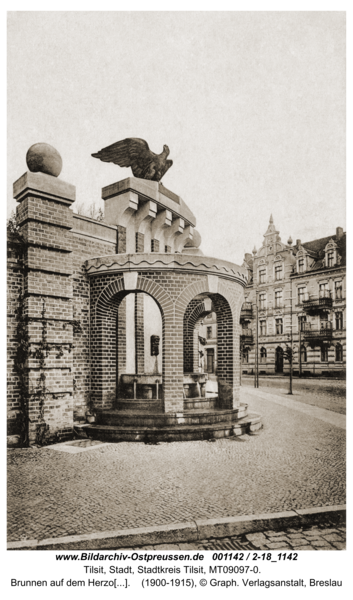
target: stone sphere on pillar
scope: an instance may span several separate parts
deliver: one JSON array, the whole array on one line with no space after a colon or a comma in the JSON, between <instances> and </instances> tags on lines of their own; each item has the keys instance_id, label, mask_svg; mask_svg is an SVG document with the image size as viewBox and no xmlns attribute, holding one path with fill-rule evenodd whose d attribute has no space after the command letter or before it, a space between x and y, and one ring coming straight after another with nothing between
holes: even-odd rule
<instances>
[{"instance_id":1,"label":"stone sphere on pillar","mask_svg":"<svg viewBox=\"0 0 353 600\"><path fill-rule=\"evenodd\" d=\"M52 146L46 143L37 143L32 145L27 152L26 161L29 171L34 172L41 172L54 177L58 177L60 175L62 168L62 159L58 151Z\"/></svg>"},{"instance_id":2,"label":"stone sphere on pillar","mask_svg":"<svg viewBox=\"0 0 353 600\"><path fill-rule=\"evenodd\" d=\"M201 236L199 232L195 229L193 231L193 236L192 240L188 240L185 245L186 248L192 247L195 248L199 248L201 244Z\"/></svg>"}]
</instances>

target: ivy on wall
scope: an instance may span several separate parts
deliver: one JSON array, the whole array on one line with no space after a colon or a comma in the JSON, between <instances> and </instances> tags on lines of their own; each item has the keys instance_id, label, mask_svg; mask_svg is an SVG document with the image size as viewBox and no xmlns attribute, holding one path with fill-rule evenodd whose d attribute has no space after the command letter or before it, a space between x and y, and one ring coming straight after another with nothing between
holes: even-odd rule
<instances>
[{"instance_id":1,"label":"ivy on wall","mask_svg":"<svg viewBox=\"0 0 353 600\"><path fill-rule=\"evenodd\" d=\"M45 417L45 405L49 395L55 399L60 396L60 392L51 392L47 386L46 359L53 350L57 359L63 358L65 350L70 353L74 347L72 343L62 342L48 342L48 324L51 324L51 319L46 317L46 307L45 298L41 297L42 305L41 316L37 318L29 317L25 312L25 296L23 290L19 297L15 313L16 319L14 369L18 379L19 399L19 409L17 413L17 428L20 438L20 447L29 447L30 404L35 401L39 410L37 418L35 444L43 445L49 442L50 437L60 441L58 435L50 436L50 426ZM18 258L18 267L24 279L28 271L26 264L27 250L29 245L17 226L14 214L9 221L7 229L10 239L16 246ZM30 358L38 360L38 367L39 373L35 385L30 390L29 379L30 368L28 364ZM39 342L31 342L29 335L29 322L41 322L41 336ZM77 318L63 323L64 330L68 324L72 325L74 335L82 332L81 322Z\"/></svg>"}]
</instances>

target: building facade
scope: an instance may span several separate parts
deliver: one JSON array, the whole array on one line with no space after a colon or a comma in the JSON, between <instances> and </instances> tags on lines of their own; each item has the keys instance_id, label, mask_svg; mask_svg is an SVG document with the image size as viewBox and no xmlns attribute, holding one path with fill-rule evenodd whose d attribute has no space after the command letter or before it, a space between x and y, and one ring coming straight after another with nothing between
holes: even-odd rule
<instances>
[{"instance_id":1,"label":"building facade","mask_svg":"<svg viewBox=\"0 0 353 600\"><path fill-rule=\"evenodd\" d=\"M259 374L289 374L290 362L284 357L287 347L293 347L293 371L294 375L344 376L346 369L346 235L339 226L334 235L304 243L298 239L294 245L291 238L284 245L271 215L261 248L245 255L243 266L247 267L248 277L241 314L241 356L243 374L253 374L256 369L256 351L258 358ZM206 355L209 348L217 356L217 340L213 338L206 346ZM217 324L211 315L209 325L215 333Z\"/></svg>"}]
</instances>

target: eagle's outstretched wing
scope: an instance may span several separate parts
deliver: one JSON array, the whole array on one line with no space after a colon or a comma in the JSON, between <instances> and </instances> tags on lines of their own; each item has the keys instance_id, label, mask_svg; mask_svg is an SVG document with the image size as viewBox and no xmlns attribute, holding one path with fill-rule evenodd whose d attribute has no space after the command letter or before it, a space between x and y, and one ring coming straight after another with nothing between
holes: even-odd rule
<instances>
[{"instance_id":1,"label":"eagle's outstretched wing","mask_svg":"<svg viewBox=\"0 0 353 600\"><path fill-rule=\"evenodd\" d=\"M131 167L134 176L142 178L151 162L155 159L156 155L150 150L146 141L139 138L127 138L127 139L117 142L103 149L97 153L92 154L91 156L99 159L104 162L111 162L120 166L121 167Z\"/></svg>"}]
</instances>

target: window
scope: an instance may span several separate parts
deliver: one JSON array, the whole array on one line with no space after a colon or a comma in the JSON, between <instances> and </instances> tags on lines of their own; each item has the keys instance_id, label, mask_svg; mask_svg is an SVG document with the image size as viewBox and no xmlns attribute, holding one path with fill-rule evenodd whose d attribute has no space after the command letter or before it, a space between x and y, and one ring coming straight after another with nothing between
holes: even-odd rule
<instances>
[{"instance_id":1,"label":"window","mask_svg":"<svg viewBox=\"0 0 353 600\"><path fill-rule=\"evenodd\" d=\"M320 329L323 330L331 329L332 326L330 321L328 319L328 315L329 314L325 313L320 316Z\"/></svg>"},{"instance_id":2,"label":"window","mask_svg":"<svg viewBox=\"0 0 353 600\"><path fill-rule=\"evenodd\" d=\"M334 252L335 251L331 250L327 253L327 266L330 267L334 266Z\"/></svg>"},{"instance_id":3,"label":"window","mask_svg":"<svg viewBox=\"0 0 353 600\"><path fill-rule=\"evenodd\" d=\"M260 336L265 336L266 334L266 320L260 320Z\"/></svg>"},{"instance_id":4,"label":"window","mask_svg":"<svg viewBox=\"0 0 353 600\"><path fill-rule=\"evenodd\" d=\"M264 294L259 294L259 308L262 310L266 308L266 294L262 293Z\"/></svg>"},{"instance_id":5,"label":"window","mask_svg":"<svg viewBox=\"0 0 353 600\"><path fill-rule=\"evenodd\" d=\"M322 346L321 349L321 362L328 362L328 347L326 346Z\"/></svg>"},{"instance_id":6,"label":"window","mask_svg":"<svg viewBox=\"0 0 353 600\"><path fill-rule=\"evenodd\" d=\"M341 312L336 312L335 315L336 326L336 330L342 330L343 328L343 313Z\"/></svg>"},{"instance_id":7,"label":"window","mask_svg":"<svg viewBox=\"0 0 353 600\"><path fill-rule=\"evenodd\" d=\"M259 283L265 283L266 279L266 269L263 268L259 270Z\"/></svg>"},{"instance_id":8,"label":"window","mask_svg":"<svg viewBox=\"0 0 353 600\"><path fill-rule=\"evenodd\" d=\"M275 308L281 308L282 306L282 290L279 290L275 291Z\"/></svg>"},{"instance_id":9,"label":"window","mask_svg":"<svg viewBox=\"0 0 353 600\"><path fill-rule=\"evenodd\" d=\"M282 265L276 265L275 268L275 280L277 281L282 279Z\"/></svg>"},{"instance_id":10,"label":"window","mask_svg":"<svg viewBox=\"0 0 353 600\"><path fill-rule=\"evenodd\" d=\"M336 281L335 284L335 300L342 299L342 281Z\"/></svg>"},{"instance_id":11,"label":"window","mask_svg":"<svg viewBox=\"0 0 353 600\"><path fill-rule=\"evenodd\" d=\"M302 258L298 260L298 271L299 273L303 273L304 272L304 268L305 262L304 258Z\"/></svg>"},{"instance_id":12,"label":"window","mask_svg":"<svg viewBox=\"0 0 353 600\"><path fill-rule=\"evenodd\" d=\"M298 331L304 331L304 325L302 324L306 323L306 316L304 315L300 316L298 316Z\"/></svg>"},{"instance_id":13,"label":"window","mask_svg":"<svg viewBox=\"0 0 353 600\"><path fill-rule=\"evenodd\" d=\"M343 360L343 348L341 344L339 343L337 343L335 349L335 361L338 362L342 362Z\"/></svg>"},{"instance_id":14,"label":"window","mask_svg":"<svg viewBox=\"0 0 353 600\"><path fill-rule=\"evenodd\" d=\"M276 334L282 334L283 332L283 319L281 318L277 318L276 321Z\"/></svg>"},{"instance_id":15,"label":"window","mask_svg":"<svg viewBox=\"0 0 353 600\"><path fill-rule=\"evenodd\" d=\"M328 287L328 283L321 283L319 286L319 297L321 298L325 298L330 297L330 293Z\"/></svg>"},{"instance_id":16,"label":"window","mask_svg":"<svg viewBox=\"0 0 353 600\"><path fill-rule=\"evenodd\" d=\"M249 361L249 351L248 349L244 349L243 352L243 363L248 363Z\"/></svg>"},{"instance_id":17,"label":"window","mask_svg":"<svg viewBox=\"0 0 353 600\"><path fill-rule=\"evenodd\" d=\"M303 362L307 362L307 350L305 346L303 344L301 347L301 361Z\"/></svg>"},{"instance_id":18,"label":"window","mask_svg":"<svg viewBox=\"0 0 353 600\"><path fill-rule=\"evenodd\" d=\"M260 350L260 361L261 363L265 363L266 362L267 354L266 348L262 347Z\"/></svg>"},{"instance_id":19,"label":"window","mask_svg":"<svg viewBox=\"0 0 353 600\"><path fill-rule=\"evenodd\" d=\"M207 326L207 339L211 339L212 337L212 326Z\"/></svg>"},{"instance_id":20,"label":"window","mask_svg":"<svg viewBox=\"0 0 353 600\"><path fill-rule=\"evenodd\" d=\"M306 287L301 287L299 288L298 289L298 304L302 304L303 300L305 300Z\"/></svg>"},{"instance_id":21,"label":"window","mask_svg":"<svg viewBox=\"0 0 353 600\"><path fill-rule=\"evenodd\" d=\"M151 252L158 252L159 250L159 241L154 239L151 239Z\"/></svg>"}]
</instances>

